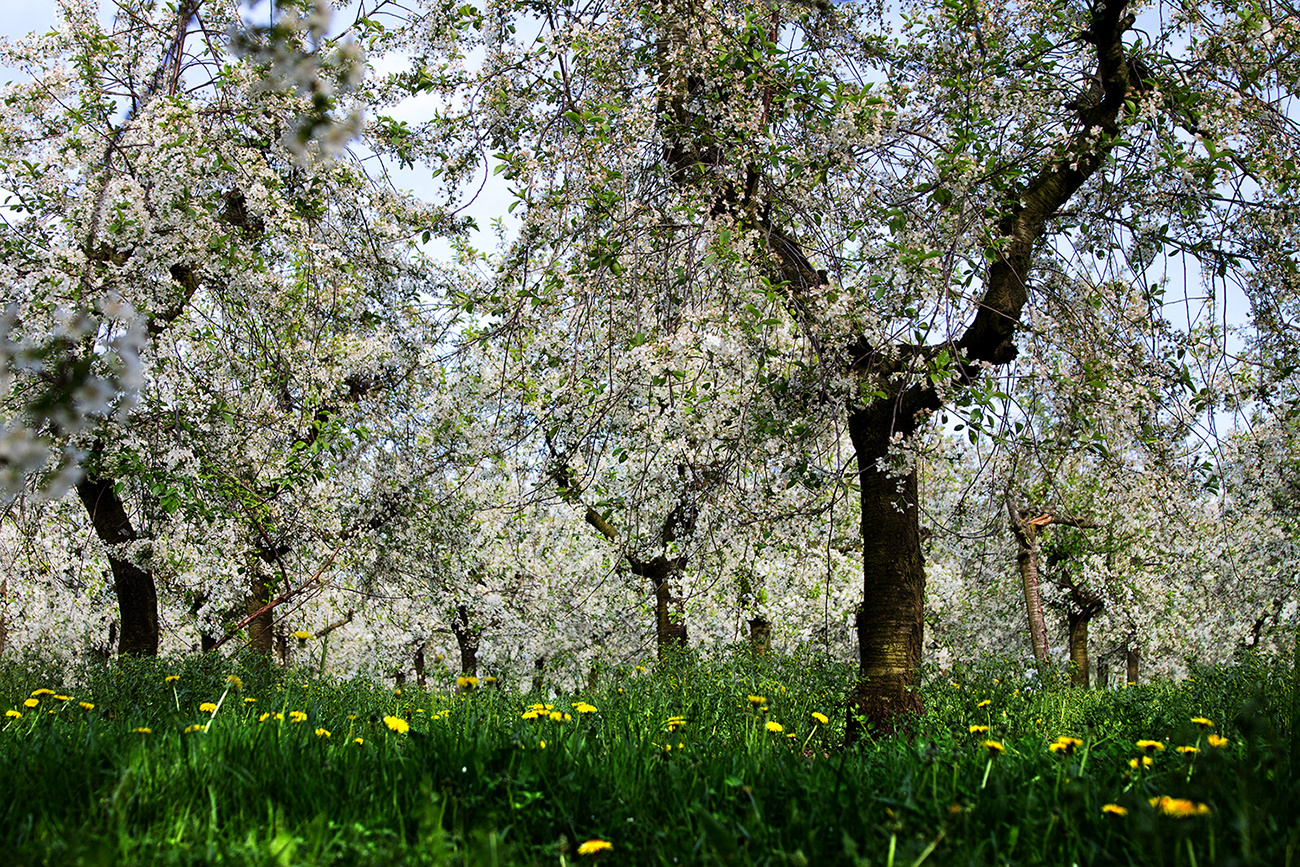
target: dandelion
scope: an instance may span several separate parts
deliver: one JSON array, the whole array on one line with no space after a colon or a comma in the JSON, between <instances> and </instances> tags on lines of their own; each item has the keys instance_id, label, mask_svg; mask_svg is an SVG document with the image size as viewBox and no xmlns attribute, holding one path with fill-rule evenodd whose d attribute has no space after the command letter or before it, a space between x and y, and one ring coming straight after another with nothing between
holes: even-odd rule
<instances>
[{"instance_id":1,"label":"dandelion","mask_svg":"<svg viewBox=\"0 0 1300 867\"><path fill-rule=\"evenodd\" d=\"M991 705L992 701L989 699L985 699L980 702L975 706L978 708L983 708Z\"/></svg>"},{"instance_id":2,"label":"dandelion","mask_svg":"<svg viewBox=\"0 0 1300 867\"><path fill-rule=\"evenodd\" d=\"M686 718L683 716L673 716L668 719L666 724L670 732L674 732L679 728L683 727L686 723Z\"/></svg>"},{"instance_id":3,"label":"dandelion","mask_svg":"<svg viewBox=\"0 0 1300 867\"><path fill-rule=\"evenodd\" d=\"M409 724L406 720L396 716L389 715L384 717L384 722L386 726L394 732L403 733L408 732L410 728Z\"/></svg>"},{"instance_id":4,"label":"dandelion","mask_svg":"<svg viewBox=\"0 0 1300 867\"><path fill-rule=\"evenodd\" d=\"M990 757L1000 755L1006 752L1004 745L1001 742L993 740L986 740L981 744L987 751Z\"/></svg>"},{"instance_id":5,"label":"dandelion","mask_svg":"<svg viewBox=\"0 0 1300 867\"><path fill-rule=\"evenodd\" d=\"M1156 740L1143 739L1136 742L1136 746L1147 753L1151 754L1164 751L1165 747L1163 742Z\"/></svg>"},{"instance_id":6,"label":"dandelion","mask_svg":"<svg viewBox=\"0 0 1300 867\"><path fill-rule=\"evenodd\" d=\"M766 724L766 730L773 733L779 733L783 731L783 728L781 724L777 722L769 720Z\"/></svg>"},{"instance_id":7,"label":"dandelion","mask_svg":"<svg viewBox=\"0 0 1300 867\"><path fill-rule=\"evenodd\" d=\"M593 839L585 842L580 845L577 850L579 855L589 855L608 850L612 850L613 846L611 842L599 839Z\"/></svg>"},{"instance_id":8,"label":"dandelion","mask_svg":"<svg viewBox=\"0 0 1300 867\"><path fill-rule=\"evenodd\" d=\"M545 742L544 740L539 742L539 748L541 749L545 749L547 745L546 740Z\"/></svg>"},{"instance_id":9,"label":"dandelion","mask_svg":"<svg viewBox=\"0 0 1300 867\"><path fill-rule=\"evenodd\" d=\"M300 642L304 642L315 637L313 632L302 630L292 632L292 637L296 639Z\"/></svg>"},{"instance_id":10,"label":"dandelion","mask_svg":"<svg viewBox=\"0 0 1300 867\"><path fill-rule=\"evenodd\" d=\"M151 728L145 727L138 727L134 729L133 728L132 733L145 734L152 734Z\"/></svg>"},{"instance_id":11,"label":"dandelion","mask_svg":"<svg viewBox=\"0 0 1300 867\"><path fill-rule=\"evenodd\" d=\"M467 691L477 687L479 684L479 680L477 677L469 676L461 676L456 679L456 682L458 687Z\"/></svg>"},{"instance_id":12,"label":"dandelion","mask_svg":"<svg viewBox=\"0 0 1300 867\"><path fill-rule=\"evenodd\" d=\"M1128 814L1128 810L1125 808L1116 804L1110 803L1103 805L1102 810L1103 814L1110 816L1123 817Z\"/></svg>"},{"instance_id":13,"label":"dandelion","mask_svg":"<svg viewBox=\"0 0 1300 867\"><path fill-rule=\"evenodd\" d=\"M1153 759L1147 755L1140 758L1134 758L1129 761L1129 768L1136 770L1140 768L1150 768L1153 764Z\"/></svg>"},{"instance_id":14,"label":"dandelion","mask_svg":"<svg viewBox=\"0 0 1300 867\"><path fill-rule=\"evenodd\" d=\"M71 700L72 696L62 695L52 695L52 698L58 701L65 702Z\"/></svg>"},{"instance_id":15,"label":"dandelion","mask_svg":"<svg viewBox=\"0 0 1300 867\"><path fill-rule=\"evenodd\" d=\"M242 690L243 683L240 677L234 674L226 676L226 682L238 691Z\"/></svg>"},{"instance_id":16,"label":"dandelion","mask_svg":"<svg viewBox=\"0 0 1300 867\"><path fill-rule=\"evenodd\" d=\"M989 726L985 725L969 725L969 733L974 734L986 734L989 730Z\"/></svg>"},{"instance_id":17,"label":"dandelion","mask_svg":"<svg viewBox=\"0 0 1300 867\"><path fill-rule=\"evenodd\" d=\"M96 706L90 702L82 701L78 703L80 707L87 711L92 711Z\"/></svg>"},{"instance_id":18,"label":"dandelion","mask_svg":"<svg viewBox=\"0 0 1300 867\"><path fill-rule=\"evenodd\" d=\"M1162 814L1177 818L1183 818L1209 814L1211 811L1208 805L1181 798L1173 798L1166 795L1149 798L1150 805Z\"/></svg>"},{"instance_id":19,"label":"dandelion","mask_svg":"<svg viewBox=\"0 0 1300 867\"><path fill-rule=\"evenodd\" d=\"M549 719L555 722L562 722L570 720L572 715L558 711L552 711L549 715Z\"/></svg>"},{"instance_id":20,"label":"dandelion","mask_svg":"<svg viewBox=\"0 0 1300 867\"><path fill-rule=\"evenodd\" d=\"M184 733L192 733L205 731L204 725L200 724L191 724L184 729Z\"/></svg>"},{"instance_id":21,"label":"dandelion","mask_svg":"<svg viewBox=\"0 0 1300 867\"><path fill-rule=\"evenodd\" d=\"M217 704L210 702L201 703L198 708L200 712L213 713L217 710Z\"/></svg>"},{"instance_id":22,"label":"dandelion","mask_svg":"<svg viewBox=\"0 0 1300 867\"><path fill-rule=\"evenodd\" d=\"M16 719L22 716L21 712L14 709L6 710L5 716L8 718L12 718Z\"/></svg>"},{"instance_id":23,"label":"dandelion","mask_svg":"<svg viewBox=\"0 0 1300 867\"><path fill-rule=\"evenodd\" d=\"M1217 748L1223 748L1227 746L1229 742L1227 738L1216 734L1210 734L1207 738L1207 743L1211 746Z\"/></svg>"},{"instance_id":24,"label":"dandelion","mask_svg":"<svg viewBox=\"0 0 1300 867\"><path fill-rule=\"evenodd\" d=\"M755 707L759 707L765 704L767 700L765 696L749 695L748 694L747 699L750 704Z\"/></svg>"},{"instance_id":25,"label":"dandelion","mask_svg":"<svg viewBox=\"0 0 1300 867\"><path fill-rule=\"evenodd\" d=\"M571 705L579 714L584 714L597 712L597 708L594 706L584 701L580 701Z\"/></svg>"},{"instance_id":26,"label":"dandelion","mask_svg":"<svg viewBox=\"0 0 1300 867\"><path fill-rule=\"evenodd\" d=\"M1083 743L1081 739L1070 736L1060 736L1048 747L1049 751L1069 756Z\"/></svg>"},{"instance_id":27,"label":"dandelion","mask_svg":"<svg viewBox=\"0 0 1300 867\"><path fill-rule=\"evenodd\" d=\"M814 720L823 726L829 722L829 718L825 715L819 712L812 712L811 715Z\"/></svg>"},{"instance_id":28,"label":"dandelion","mask_svg":"<svg viewBox=\"0 0 1300 867\"><path fill-rule=\"evenodd\" d=\"M1190 760L1197 754L1199 753L1199 749L1194 746L1180 746L1175 749L1186 758Z\"/></svg>"},{"instance_id":29,"label":"dandelion","mask_svg":"<svg viewBox=\"0 0 1300 867\"><path fill-rule=\"evenodd\" d=\"M29 698L24 701L24 706L28 708L34 708L38 706L41 701L37 698Z\"/></svg>"},{"instance_id":30,"label":"dandelion","mask_svg":"<svg viewBox=\"0 0 1300 867\"><path fill-rule=\"evenodd\" d=\"M40 688L33 691L30 695L33 697L37 697L45 695L53 695L54 693L53 689L44 688Z\"/></svg>"},{"instance_id":31,"label":"dandelion","mask_svg":"<svg viewBox=\"0 0 1300 867\"><path fill-rule=\"evenodd\" d=\"M528 720L534 720L543 716L543 712L536 710L530 709L521 714L521 719Z\"/></svg>"},{"instance_id":32,"label":"dandelion","mask_svg":"<svg viewBox=\"0 0 1300 867\"><path fill-rule=\"evenodd\" d=\"M315 735L319 738L327 738L331 737L331 733L327 729L323 728L317 728L315 731Z\"/></svg>"},{"instance_id":33,"label":"dandelion","mask_svg":"<svg viewBox=\"0 0 1300 867\"><path fill-rule=\"evenodd\" d=\"M252 697L245 697L243 700L245 704L251 704L256 703L257 699Z\"/></svg>"},{"instance_id":34,"label":"dandelion","mask_svg":"<svg viewBox=\"0 0 1300 867\"><path fill-rule=\"evenodd\" d=\"M300 711L291 711L289 715L290 721L295 724L304 722L307 718L307 713Z\"/></svg>"},{"instance_id":35,"label":"dandelion","mask_svg":"<svg viewBox=\"0 0 1300 867\"><path fill-rule=\"evenodd\" d=\"M180 675L169 675L164 678L164 683L174 683L180 680Z\"/></svg>"},{"instance_id":36,"label":"dandelion","mask_svg":"<svg viewBox=\"0 0 1300 867\"><path fill-rule=\"evenodd\" d=\"M356 737L352 740L354 744L359 747L364 745L364 739L361 737Z\"/></svg>"},{"instance_id":37,"label":"dandelion","mask_svg":"<svg viewBox=\"0 0 1300 867\"><path fill-rule=\"evenodd\" d=\"M1190 721L1203 729L1211 728L1215 725L1211 720L1205 717L1194 717L1190 719Z\"/></svg>"}]
</instances>

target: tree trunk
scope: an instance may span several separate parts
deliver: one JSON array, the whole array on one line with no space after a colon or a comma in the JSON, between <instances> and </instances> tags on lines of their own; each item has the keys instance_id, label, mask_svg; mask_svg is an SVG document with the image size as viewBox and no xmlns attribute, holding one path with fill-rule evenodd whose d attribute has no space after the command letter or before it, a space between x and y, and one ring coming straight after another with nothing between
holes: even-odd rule
<instances>
[{"instance_id":1,"label":"tree trunk","mask_svg":"<svg viewBox=\"0 0 1300 867\"><path fill-rule=\"evenodd\" d=\"M417 687L422 690L426 688L426 668L425 645L421 645L416 651L414 657L414 665L417 681Z\"/></svg>"},{"instance_id":2,"label":"tree trunk","mask_svg":"<svg viewBox=\"0 0 1300 867\"><path fill-rule=\"evenodd\" d=\"M1139 654L1138 650L1130 645L1126 652L1126 685L1137 685L1139 673Z\"/></svg>"},{"instance_id":3,"label":"tree trunk","mask_svg":"<svg viewBox=\"0 0 1300 867\"><path fill-rule=\"evenodd\" d=\"M7 575L4 579L0 579L0 655L2 655L7 644L8 631L7 622Z\"/></svg>"},{"instance_id":4,"label":"tree trunk","mask_svg":"<svg viewBox=\"0 0 1300 867\"><path fill-rule=\"evenodd\" d=\"M1028 617L1032 647L1035 658L1042 666L1049 662L1049 647L1040 588L1038 548L1038 525L1027 520L1028 514L1024 511L1017 513L1009 501L1007 506L1010 517L1011 528L1018 545L1017 557Z\"/></svg>"},{"instance_id":5,"label":"tree trunk","mask_svg":"<svg viewBox=\"0 0 1300 867\"><path fill-rule=\"evenodd\" d=\"M260 614L248 624L249 646L253 651L264 655L269 658L275 647L274 620L274 609L268 609ZM255 561L250 566L252 574L246 605L246 614L252 614L261 610L271 599L271 587L263 578Z\"/></svg>"},{"instance_id":6,"label":"tree trunk","mask_svg":"<svg viewBox=\"0 0 1300 867\"><path fill-rule=\"evenodd\" d=\"M1108 689L1109 684L1109 664L1103 661L1099 661L1096 666L1096 688L1100 690Z\"/></svg>"},{"instance_id":7,"label":"tree trunk","mask_svg":"<svg viewBox=\"0 0 1300 867\"><path fill-rule=\"evenodd\" d=\"M460 654L462 676L476 676L478 660L477 655L480 638L480 629L470 627L468 609L466 605L461 605L456 608L456 613L451 622L451 628L456 638Z\"/></svg>"},{"instance_id":8,"label":"tree trunk","mask_svg":"<svg viewBox=\"0 0 1300 867\"><path fill-rule=\"evenodd\" d=\"M156 588L152 574L129 560L114 554L118 546L138 539L124 506L115 489L115 481L88 474L77 486L78 495L87 511L98 536L107 548L109 562L119 607L121 625L118 652L122 655L157 656L159 644L159 626Z\"/></svg>"},{"instance_id":9,"label":"tree trunk","mask_svg":"<svg viewBox=\"0 0 1300 867\"><path fill-rule=\"evenodd\" d=\"M1085 610L1081 612L1071 611L1067 617L1071 666L1071 685L1088 689L1090 664L1088 653L1088 623L1092 615Z\"/></svg>"},{"instance_id":10,"label":"tree trunk","mask_svg":"<svg viewBox=\"0 0 1300 867\"><path fill-rule=\"evenodd\" d=\"M849 429L856 453L860 480L864 567L864 600L856 617L860 658L860 674L849 699L847 739L852 742L861 735L864 722L883 734L893 732L900 714L921 712L921 701L914 688L921 656L923 632L924 575L917 506L917 475L913 469L900 478L889 475L877 463L886 459L892 433L898 428L909 434L915 426L913 417L895 419L893 402L878 401L849 415Z\"/></svg>"},{"instance_id":11,"label":"tree trunk","mask_svg":"<svg viewBox=\"0 0 1300 867\"><path fill-rule=\"evenodd\" d=\"M750 631L750 643L752 652L759 656L764 656L771 652L771 623L762 617L755 617L749 621Z\"/></svg>"}]
</instances>

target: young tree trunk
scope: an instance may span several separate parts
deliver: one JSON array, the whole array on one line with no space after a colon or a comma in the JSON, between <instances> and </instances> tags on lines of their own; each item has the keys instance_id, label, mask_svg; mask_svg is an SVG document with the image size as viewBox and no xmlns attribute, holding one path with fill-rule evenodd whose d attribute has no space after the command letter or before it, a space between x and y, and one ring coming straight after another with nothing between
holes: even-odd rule
<instances>
[{"instance_id":1,"label":"young tree trunk","mask_svg":"<svg viewBox=\"0 0 1300 867\"><path fill-rule=\"evenodd\" d=\"M1029 624L1032 649L1036 660L1042 665L1047 665L1050 653L1040 588L1038 546L1038 524L1028 519L1028 513L1024 511L1017 512L1009 500L1007 504L1011 529L1018 545L1017 558L1024 595Z\"/></svg>"},{"instance_id":2,"label":"young tree trunk","mask_svg":"<svg viewBox=\"0 0 1300 867\"><path fill-rule=\"evenodd\" d=\"M0 655L2 655L7 644L8 631L7 622L7 576L0 580Z\"/></svg>"},{"instance_id":3,"label":"young tree trunk","mask_svg":"<svg viewBox=\"0 0 1300 867\"><path fill-rule=\"evenodd\" d=\"M118 546L138 539L122 502L115 490L115 482L89 473L76 487L79 498L86 509L98 536L108 549L108 557L119 607L121 625L118 652L123 655L157 656L159 644L159 626L156 588L152 574L129 560L115 554Z\"/></svg>"},{"instance_id":4,"label":"young tree trunk","mask_svg":"<svg viewBox=\"0 0 1300 867\"><path fill-rule=\"evenodd\" d=\"M882 733L893 732L901 714L921 711L921 701L914 687L921 657L923 631L924 575L917 504L917 475L912 469L900 478L889 475L878 463L886 458L892 434L900 427L906 436L915 426L913 418L894 418L894 404L878 401L867 408L850 414L849 430L857 456L861 496L861 529L863 536L864 599L856 618L860 658L859 676L849 698L847 735L850 743L860 736L863 721Z\"/></svg>"}]
</instances>

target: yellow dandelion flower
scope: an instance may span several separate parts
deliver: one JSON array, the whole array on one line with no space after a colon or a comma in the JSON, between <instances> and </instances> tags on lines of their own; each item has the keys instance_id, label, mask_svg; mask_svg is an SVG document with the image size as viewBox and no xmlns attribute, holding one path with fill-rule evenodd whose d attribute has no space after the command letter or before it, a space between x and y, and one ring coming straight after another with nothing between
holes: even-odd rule
<instances>
[{"instance_id":1,"label":"yellow dandelion flower","mask_svg":"<svg viewBox=\"0 0 1300 867\"><path fill-rule=\"evenodd\" d=\"M37 698L29 698L24 701L24 706L28 708L34 708L38 706L41 701Z\"/></svg>"},{"instance_id":2,"label":"yellow dandelion flower","mask_svg":"<svg viewBox=\"0 0 1300 867\"><path fill-rule=\"evenodd\" d=\"M89 711L93 710L95 707L94 703L83 701L79 702L79 706L83 708L84 710Z\"/></svg>"},{"instance_id":3,"label":"yellow dandelion flower","mask_svg":"<svg viewBox=\"0 0 1300 867\"><path fill-rule=\"evenodd\" d=\"M243 685L242 680L239 676L233 674L226 677L226 682L232 686L236 690L242 690Z\"/></svg>"},{"instance_id":4,"label":"yellow dandelion flower","mask_svg":"<svg viewBox=\"0 0 1300 867\"><path fill-rule=\"evenodd\" d=\"M578 855L589 855L608 850L612 850L613 846L611 842L599 839L592 839L581 844L578 848Z\"/></svg>"},{"instance_id":5,"label":"yellow dandelion flower","mask_svg":"<svg viewBox=\"0 0 1300 867\"><path fill-rule=\"evenodd\" d=\"M323 728L317 728L315 731L316 736L320 738L327 738L331 737L331 733L327 729Z\"/></svg>"},{"instance_id":6,"label":"yellow dandelion flower","mask_svg":"<svg viewBox=\"0 0 1300 867\"><path fill-rule=\"evenodd\" d=\"M1164 751L1165 747L1164 743L1157 740L1144 739L1136 741L1136 746L1149 754Z\"/></svg>"},{"instance_id":7,"label":"yellow dandelion flower","mask_svg":"<svg viewBox=\"0 0 1300 867\"><path fill-rule=\"evenodd\" d=\"M539 748L541 749L545 749L547 745L546 740L545 742L544 740L539 742Z\"/></svg>"},{"instance_id":8,"label":"yellow dandelion flower","mask_svg":"<svg viewBox=\"0 0 1300 867\"><path fill-rule=\"evenodd\" d=\"M462 676L457 678L456 683L459 688L468 690L477 687L479 684L479 680L477 677L469 676Z\"/></svg>"},{"instance_id":9,"label":"yellow dandelion flower","mask_svg":"<svg viewBox=\"0 0 1300 867\"><path fill-rule=\"evenodd\" d=\"M303 630L292 632L292 637L300 641L305 641L314 638L314 633Z\"/></svg>"},{"instance_id":10,"label":"yellow dandelion flower","mask_svg":"<svg viewBox=\"0 0 1300 867\"><path fill-rule=\"evenodd\" d=\"M72 696L62 695L52 695L53 699L58 701L65 702L71 700Z\"/></svg>"},{"instance_id":11,"label":"yellow dandelion flower","mask_svg":"<svg viewBox=\"0 0 1300 867\"><path fill-rule=\"evenodd\" d=\"M364 745L364 739L361 737L356 737L352 740L354 744L359 747Z\"/></svg>"},{"instance_id":12,"label":"yellow dandelion flower","mask_svg":"<svg viewBox=\"0 0 1300 867\"><path fill-rule=\"evenodd\" d=\"M985 725L969 725L969 733L974 734L983 734L989 732L989 726Z\"/></svg>"},{"instance_id":13,"label":"yellow dandelion flower","mask_svg":"<svg viewBox=\"0 0 1300 867\"><path fill-rule=\"evenodd\" d=\"M151 734L152 730L147 727L138 727L134 729L133 728L132 733L147 734Z\"/></svg>"},{"instance_id":14,"label":"yellow dandelion flower","mask_svg":"<svg viewBox=\"0 0 1300 867\"><path fill-rule=\"evenodd\" d=\"M580 701L571 705L579 714L584 714L597 712L597 708L594 706L584 701Z\"/></svg>"},{"instance_id":15,"label":"yellow dandelion flower","mask_svg":"<svg viewBox=\"0 0 1300 867\"><path fill-rule=\"evenodd\" d=\"M825 715L819 712L812 712L811 715L816 722L822 725L828 724L829 718Z\"/></svg>"},{"instance_id":16,"label":"yellow dandelion flower","mask_svg":"<svg viewBox=\"0 0 1300 867\"><path fill-rule=\"evenodd\" d=\"M203 724L191 724L184 729L184 733L190 733L201 732L205 730Z\"/></svg>"},{"instance_id":17,"label":"yellow dandelion flower","mask_svg":"<svg viewBox=\"0 0 1300 867\"><path fill-rule=\"evenodd\" d=\"M748 695L747 699L750 704L757 707L765 704L767 700L764 696L752 695Z\"/></svg>"},{"instance_id":18,"label":"yellow dandelion flower","mask_svg":"<svg viewBox=\"0 0 1300 867\"><path fill-rule=\"evenodd\" d=\"M1072 755L1075 750L1083 744L1082 740L1069 736L1060 736L1048 747L1049 751L1067 756Z\"/></svg>"},{"instance_id":19,"label":"yellow dandelion flower","mask_svg":"<svg viewBox=\"0 0 1300 867\"><path fill-rule=\"evenodd\" d=\"M246 697L242 700L247 704L251 704L256 703L257 699L252 697Z\"/></svg>"},{"instance_id":20,"label":"yellow dandelion flower","mask_svg":"<svg viewBox=\"0 0 1300 867\"><path fill-rule=\"evenodd\" d=\"M200 712L209 713L214 713L217 709L217 704L210 702L201 703L198 708Z\"/></svg>"},{"instance_id":21,"label":"yellow dandelion flower","mask_svg":"<svg viewBox=\"0 0 1300 867\"><path fill-rule=\"evenodd\" d=\"M988 752L990 757L1003 754L1006 752L1005 748L1001 742L993 740L987 740L982 743L982 745Z\"/></svg>"},{"instance_id":22,"label":"yellow dandelion flower","mask_svg":"<svg viewBox=\"0 0 1300 867\"><path fill-rule=\"evenodd\" d=\"M1175 750L1189 759L1190 759L1200 752L1196 746L1179 746Z\"/></svg>"},{"instance_id":23,"label":"yellow dandelion flower","mask_svg":"<svg viewBox=\"0 0 1300 867\"><path fill-rule=\"evenodd\" d=\"M483 678L484 685L488 685L496 683L499 680L494 676L489 675Z\"/></svg>"},{"instance_id":24,"label":"yellow dandelion flower","mask_svg":"<svg viewBox=\"0 0 1300 867\"><path fill-rule=\"evenodd\" d=\"M1214 726L1214 723L1209 719L1205 717L1198 717L1190 718L1190 721L1202 728L1210 728Z\"/></svg>"},{"instance_id":25,"label":"yellow dandelion flower","mask_svg":"<svg viewBox=\"0 0 1300 867\"><path fill-rule=\"evenodd\" d=\"M1103 815L1104 814L1117 817L1123 817L1128 814L1128 810L1121 806L1114 804L1105 804L1102 808Z\"/></svg>"},{"instance_id":26,"label":"yellow dandelion flower","mask_svg":"<svg viewBox=\"0 0 1300 867\"><path fill-rule=\"evenodd\" d=\"M521 719L528 720L534 720L540 718L544 714L540 711L530 709L521 714Z\"/></svg>"},{"instance_id":27,"label":"yellow dandelion flower","mask_svg":"<svg viewBox=\"0 0 1300 867\"><path fill-rule=\"evenodd\" d=\"M978 708L983 708L991 705L992 701L989 699L985 699L980 702L975 706Z\"/></svg>"},{"instance_id":28,"label":"yellow dandelion flower","mask_svg":"<svg viewBox=\"0 0 1300 867\"><path fill-rule=\"evenodd\" d=\"M21 718L22 715L21 712L14 709L6 710L5 716L9 718Z\"/></svg>"},{"instance_id":29,"label":"yellow dandelion flower","mask_svg":"<svg viewBox=\"0 0 1300 867\"><path fill-rule=\"evenodd\" d=\"M1175 798L1165 795L1149 798L1150 805L1162 814L1177 818L1184 818L1193 816L1206 815L1211 812L1208 805L1192 801L1187 799Z\"/></svg>"},{"instance_id":30,"label":"yellow dandelion flower","mask_svg":"<svg viewBox=\"0 0 1300 867\"><path fill-rule=\"evenodd\" d=\"M1211 746L1217 748L1225 748L1229 742L1227 738L1216 734L1210 734L1207 738L1207 743Z\"/></svg>"},{"instance_id":31,"label":"yellow dandelion flower","mask_svg":"<svg viewBox=\"0 0 1300 867\"><path fill-rule=\"evenodd\" d=\"M164 678L164 683L174 683L180 680L180 675L169 675Z\"/></svg>"},{"instance_id":32,"label":"yellow dandelion flower","mask_svg":"<svg viewBox=\"0 0 1300 867\"><path fill-rule=\"evenodd\" d=\"M1153 764L1153 759L1147 755L1140 758L1134 758L1129 761L1129 767L1136 770L1140 767L1145 768L1150 768Z\"/></svg>"},{"instance_id":33,"label":"yellow dandelion flower","mask_svg":"<svg viewBox=\"0 0 1300 867\"><path fill-rule=\"evenodd\" d=\"M769 720L766 724L766 730L775 733L779 733L783 731L783 726L777 722Z\"/></svg>"},{"instance_id":34,"label":"yellow dandelion flower","mask_svg":"<svg viewBox=\"0 0 1300 867\"><path fill-rule=\"evenodd\" d=\"M406 720L396 716L389 715L384 717L384 722L386 726L394 732L403 733L408 732L410 728L409 724Z\"/></svg>"},{"instance_id":35,"label":"yellow dandelion flower","mask_svg":"<svg viewBox=\"0 0 1300 867\"><path fill-rule=\"evenodd\" d=\"M569 715L561 713L560 711L552 711L549 715L549 720L556 722L563 722Z\"/></svg>"},{"instance_id":36,"label":"yellow dandelion flower","mask_svg":"<svg viewBox=\"0 0 1300 867\"><path fill-rule=\"evenodd\" d=\"M293 723L303 723L307 718L307 713L300 711L291 711L289 715L290 721Z\"/></svg>"},{"instance_id":37,"label":"yellow dandelion flower","mask_svg":"<svg viewBox=\"0 0 1300 867\"><path fill-rule=\"evenodd\" d=\"M40 688L33 691L30 695L33 697L37 697L45 695L53 695L54 693L53 689L44 688Z\"/></svg>"}]
</instances>

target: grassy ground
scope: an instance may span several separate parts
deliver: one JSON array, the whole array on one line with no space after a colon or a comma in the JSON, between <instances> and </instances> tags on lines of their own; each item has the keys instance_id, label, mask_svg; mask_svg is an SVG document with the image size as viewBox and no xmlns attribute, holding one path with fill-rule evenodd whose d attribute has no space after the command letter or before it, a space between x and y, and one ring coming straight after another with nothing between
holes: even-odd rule
<instances>
[{"instance_id":1,"label":"grassy ground","mask_svg":"<svg viewBox=\"0 0 1300 867\"><path fill-rule=\"evenodd\" d=\"M461 694L450 681L429 692L315 679L250 662L187 661L124 663L61 683L29 661L0 669L0 835L7 864L695 864L1300 864L1300 789L1282 745L1290 674L1249 660L1181 682L1094 693L1047 685L1031 691L1016 670L1003 666L930 676L924 687L927 714L914 720L909 734L841 749L847 668L741 656L609 673L593 689L572 695L522 694L484 684ZM588 841L607 841L613 848L582 855Z\"/></svg>"}]
</instances>

